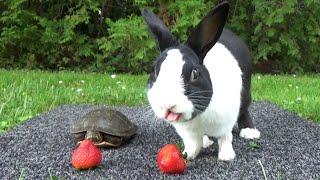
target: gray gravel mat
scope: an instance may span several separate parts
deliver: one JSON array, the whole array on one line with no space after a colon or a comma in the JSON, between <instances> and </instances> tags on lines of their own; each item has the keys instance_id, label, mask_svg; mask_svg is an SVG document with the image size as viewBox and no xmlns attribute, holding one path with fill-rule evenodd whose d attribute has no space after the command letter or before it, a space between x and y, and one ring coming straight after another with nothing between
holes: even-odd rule
<instances>
[{"instance_id":1,"label":"gray gravel mat","mask_svg":"<svg viewBox=\"0 0 320 180\"><path fill-rule=\"evenodd\" d=\"M217 160L218 147L216 142L210 147L201 151L200 155L194 160L188 163L187 169L184 174L175 176L162 174L158 170L156 163L157 150L165 144L180 142L179 138L172 127L163 121L155 119L152 115L148 116L148 110L144 107L116 107L140 127L137 134L127 145L114 149L103 149L103 164L94 170L78 171L73 168L70 163L71 152L75 146L74 138L70 133L71 124L86 113L99 106L79 105L64 105L29 120L17 127L0 135L0 179L18 179L21 175L25 179L50 179L50 175L59 179L168 179L172 178L179 179L264 179L263 168L268 179L320 179L320 127L280 108L268 102L256 102L250 108L250 112L253 118L262 134L262 138L254 142L258 145L257 149L249 145L251 141L240 138L238 134L239 130L235 127L234 134L234 148L237 154L236 159L230 162L222 162Z\"/></svg>"}]
</instances>

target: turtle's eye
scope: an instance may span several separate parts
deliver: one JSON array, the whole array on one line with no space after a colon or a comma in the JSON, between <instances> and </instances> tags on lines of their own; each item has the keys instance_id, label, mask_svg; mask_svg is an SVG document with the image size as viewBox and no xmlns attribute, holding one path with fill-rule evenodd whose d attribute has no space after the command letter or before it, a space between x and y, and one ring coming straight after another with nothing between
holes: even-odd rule
<instances>
[{"instance_id":1,"label":"turtle's eye","mask_svg":"<svg viewBox=\"0 0 320 180\"><path fill-rule=\"evenodd\" d=\"M199 76L199 72L197 68L194 68L191 73L190 77L190 81L193 82L197 80Z\"/></svg>"}]
</instances>

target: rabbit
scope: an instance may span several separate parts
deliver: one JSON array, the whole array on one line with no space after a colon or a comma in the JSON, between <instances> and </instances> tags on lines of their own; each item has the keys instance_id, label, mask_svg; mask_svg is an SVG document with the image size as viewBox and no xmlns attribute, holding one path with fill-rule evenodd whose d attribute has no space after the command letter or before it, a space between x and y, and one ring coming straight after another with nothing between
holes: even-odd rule
<instances>
[{"instance_id":1,"label":"rabbit","mask_svg":"<svg viewBox=\"0 0 320 180\"><path fill-rule=\"evenodd\" d=\"M232 130L237 121L240 132L240 136L247 139L260 138L260 132L255 127L249 114L248 109L251 102L251 94L250 90L251 82L251 56L246 45L241 39L228 29L224 28L227 18L229 7L228 2L224 1L213 8L200 22L191 32L186 42L182 43L174 36L159 18L148 9L142 10L142 15L151 33L156 40L161 53L154 61L154 69L150 74L147 84L147 98L152 109L157 117L166 121L174 127L178 135L182 138L184 145L184 151L187 155L187 159L191 160L197 157L201 149L209 146L214 142L209 137L217 138L219 147L218 156L218 160L227 161L231 160L235 158L235 153L232 144Z\"/></svg>"}]
</instances>

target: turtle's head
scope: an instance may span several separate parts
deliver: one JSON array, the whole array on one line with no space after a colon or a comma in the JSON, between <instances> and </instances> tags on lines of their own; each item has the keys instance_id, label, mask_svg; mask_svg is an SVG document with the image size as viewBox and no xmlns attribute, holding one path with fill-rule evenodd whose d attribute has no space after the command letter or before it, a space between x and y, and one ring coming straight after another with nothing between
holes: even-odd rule
<instances>
[{"instance_id":1,"label":"turtle's head","mask_svg":"<svg viewBox=\"0 0 320 180\"><path fill-rule=\"evenodd\" d=\"M100 133L101 132L93 131L87 131L86 136L85 134L85 139L89 139L95 143L96 144L101 143L103 139Z\"/></svg>"}]
</instances>

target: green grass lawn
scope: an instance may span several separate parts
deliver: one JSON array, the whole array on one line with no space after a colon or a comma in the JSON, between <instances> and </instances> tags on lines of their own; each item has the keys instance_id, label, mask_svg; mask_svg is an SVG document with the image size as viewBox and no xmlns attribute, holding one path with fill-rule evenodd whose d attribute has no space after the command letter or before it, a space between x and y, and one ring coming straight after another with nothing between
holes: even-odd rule
<instances>
[{"instance_id":1,"label":"green grass lawn","mask_svg":"<svg viewBox=\"0 0 320 180\"><path fill-rule=\"evenodd\" d=\"M29 118L63 104L95 104L118 105L147 105L146 94L146 82L148 77L145 75L134 76L130 75L116 75L115 77L108 74L86 73L61 72L57 73L52 73L36 71L12 71L0 70L0 132L5 130ZM255 75L253 79L253 94L254 100L268 100L277 104L306 118L308 118L320 123L320 75L298 76L273 76L269 75L265 76L259 75Z\"/></svg>"},{"instance_id":2,"label":"green grass lawn","mask_svg":"<svg viewBox=\"0 0 320 180\"><path fill-rule=\"evenodd\" d=\"M320 123L320 74L315 75L301 75L303 76L295 75L256 75L253 77L252 88L253 97L255 101L262 100L267 100L272 102L292 112L296 113L300 116L309 119L318 123Z\"/></svg>"}]
</instances>

